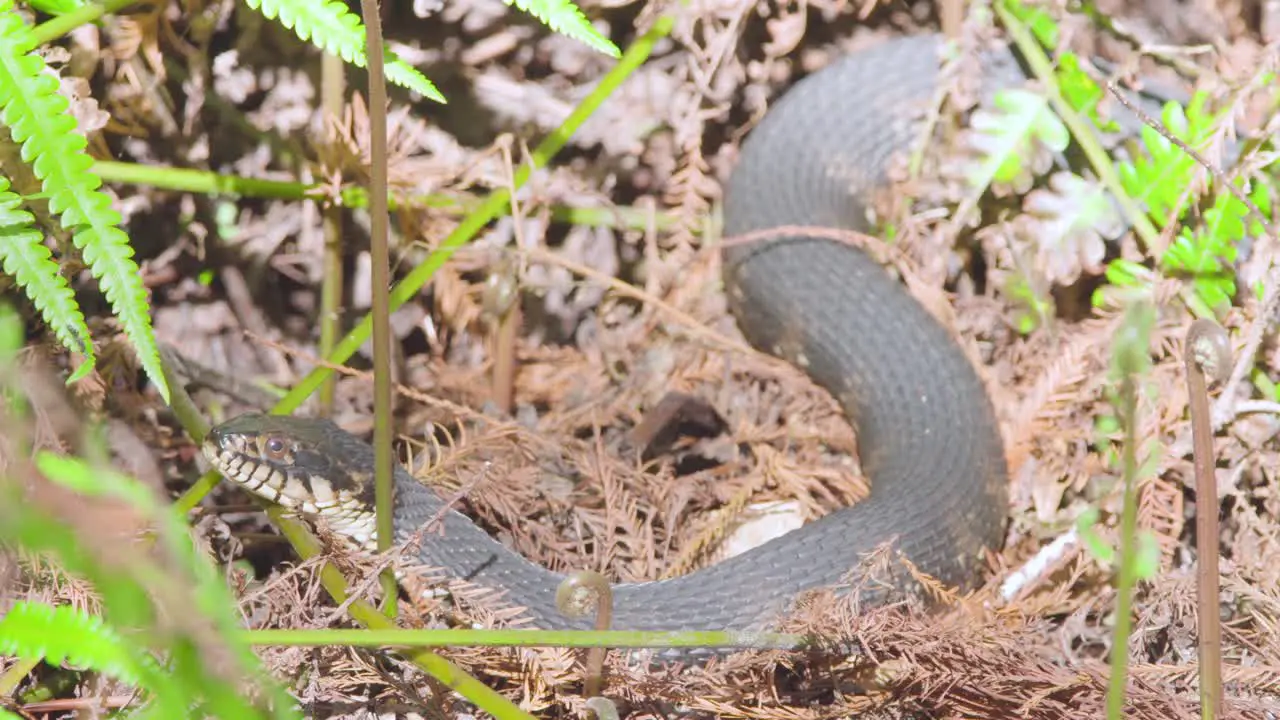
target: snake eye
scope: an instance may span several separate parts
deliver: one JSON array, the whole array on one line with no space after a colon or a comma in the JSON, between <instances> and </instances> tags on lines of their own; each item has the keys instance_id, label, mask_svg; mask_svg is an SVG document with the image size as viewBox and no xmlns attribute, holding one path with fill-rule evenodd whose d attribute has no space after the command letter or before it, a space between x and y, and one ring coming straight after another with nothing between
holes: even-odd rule
<instances>
[{"instance_id":1,"label":"snake eye","mask_svg":"<svg viewBox=\"0 0 1280 720\"><path fill-rule=\"evenodd\" d=\"M266 439L263 446L266 455L269 459L276 460L282 460L286 457L287 445L283 438L276 436L271 436Z\"/></svg>"}]
</instances>

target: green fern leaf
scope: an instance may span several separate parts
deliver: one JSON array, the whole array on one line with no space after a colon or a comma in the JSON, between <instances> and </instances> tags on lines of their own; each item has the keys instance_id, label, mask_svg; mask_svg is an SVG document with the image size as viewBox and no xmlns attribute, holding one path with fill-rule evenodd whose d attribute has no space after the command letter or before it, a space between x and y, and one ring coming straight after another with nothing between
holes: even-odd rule
<instances>
[{"instance_id":1,"label":"green fern leaf","mask_svg":"<svg viewBox=\"0 0 1280 720\"><path fill-rule=\"evenodd\" d=\"M1036 176L1047 171L1051 166L1054 152L1061 152L1068 144L1070 137L1068 130L1050 108L1047 99L1040 95L1021 89L997 91L992 100L992 106L983 106L973 113L969 129L961 139L970 158L957 167L962 181L968 187L954 214L954 221L962 225L972 222L977 204L989 188L997 196L1013 193L1023 194L1030 189Z\"/></svg>"},{"instance_id":2,"label":"green fern leaf","mask_svg":"<svg viewBox=\"0 0 1280 720\"><path fill-rule=\"evenodd\" d=\"M291 30L304 42L313 41L318 47L358 67L367 67L366 41L365 30L359 17L347 9L346 5L336 0L244 0L249 7L262 13L266 18L279 21L283 26ZM434 84L421 73L387 49L384 63L387 80L442 104L447 102Z\"/></svg>"},{"instance_id":3,"label":"green fern leaf","mask_svg":"<svg viewBox=\"0 0 1280 720\"><path fill-rule=\"evenodd\" d=\"M140 682L135 663L120 636L101 619L86 612L69 606L54 607L41 603L19 601L0 620L0 654L28 658L41 658L50 665L57 666L67 663L86 669L106 674L133 685Z\"/></svg>"},{"instance_id":4,"label":"green fern leaf","mask_svg":"<svg viewBox=\"0 0 1280 720\"><path fill-rule=\"evenodd\" d=\"M21 208L21 198L16 194L8 191L9 185L7 178L0 177L0 267L23 288L61 343L70 350L84 355L86 360L72 377L73 381L89 371L95 362L90 333L67 280L60 274L58 264L51 259L52 252L44 245L41 233L34 229L34 216Z\"/></svg>"},{"instance_id":5,"label":"green fern leaf","mask_svg":"<svg viewBox=\"0 0 1280 720\"><path fill-rule=\"evenodd\" d=\"M1017 89L1001 91L994 96L994 109L980 109L974 113L967 145L977 154L978 161L969 166L965 176L973 189L1007 187L1018 193L1027 192L1037 174L1046 171L1052 161L1051 153L1064 151L1069 141L1069 131L1051 110L1045 97L1029 91Z\"/></svg>"},{"instance_id":6,"label":"green fern leaf","mask_svg":"<svg viewBox=\"0 0 1280 720\"><path fill-rule=\"evenodd\" d=\"M166 558L165 565L132 564L128 573L114 572L97 564L98 558L74 546L76 535L50 538L47 530L23 541L29 549L53 541L62 545L54 552L68 569L91 579L104 601L105 615L118 627L154 628L155 616L147 588L159 583L180 582L192 588L190 611L200 618L176 634L166 630L149 638L164 642L165 672L146 672L141 685L153 691L157 705L167 702L188 703L192 697L207 706L205 713L176 715L170 708L159 717L203 717L244 718L265 717L253 709L251 699L225 685L224 669L210 668L206 659L196 652L204 643L185 633L202 625L225 638L223 661L234 662L250 676L263 670L252 650L229 637L240 627L234 601L219 573L195 547L183 517L150 488L133 477L91 465L78 458L50 452L36 453L35 464L45 479L89 498L107 498L129 504L153 529L156 547ZM300 717L282 689L268 681L258 687L273 698L274 716L284 718ZM139 670L150 671L153 665L145 664ZM0 526L0 535L13 530ZM143 662L151 655L142 653Z\"/></svg>"},{"instance_id":7,"label":"green fern leaf","mask_svg":"<svg viewBox=\"0 0 1280 720\"><path fill-rule=\"evenodd\" d=\"M1078 55L1071 52L1065 52L1058 59L1057 68L1055 73L1063 99L1075 110L1086 115L1098 129L1107 132L1114 132L1120 129L1119 123L1113 119L1104 119L1098 113L1098 106L1106 94L1103 88L1081 68Z\"/></svg>"},{"instance_id":8,"label":"green fern leaf","mask_svg":"<svg viewBox=\"0 0 1280 720\"><path fill-rule=\"evenodd\" d=\"M552 30L578 40L599 51L614 58L620 57L619 49L593 27L577 6L570 0L504 0L509 6L513 4L521 10L533 16Z\"/></svg>"},{"instance_id":9,"label":"green fern leaf","mask_svg":"<svg viewBox=\"0 0 1280 720\"><path fill-rule=\"evenodd\" d=\"M146 292L126 234L117 227L121 216L111 208L111 198L98 190L102 180L90 171L93 160L84 150L88 143L68 111L69 101L58 93L57 79L45 71L44 59L29 50L36 45L27 26L13 10L13 0L0 0L0 122L9 127L13 140L22 145L22 159L30 163L49 199L50 212L59 215L61 224L68 229L134 347L140 363L167 403L169 395L150 321Z\"/></svg>"},{"instance_id":10,"label":"green fern leaf","mask_svg":"<svg viewBox=\"0 0 1280 720\"><path fill-rule=\"evenodd\" d=\"M1161 258L1164 268L1168 271L1193 276L1195 291L1211 309L1230 302L1236 291L1235 279L1231 267L1238 255L1237 243L1244 235L1247 208L1229 192L1223 192L1216 197L1214 206L1204 212L1205 222L1194 230L1184 227L1177 238Z\"/></svg>"},{"instance_id":11,"label":"green fern leaf","mask_svg":"<svg viewBox=\"0 0 1280 720\"><path fill-rule=\"evenodd\" d=\"M1123 188L1136 200L1145 205L1152 220L1162 227L1175 221L1185 209L1185 203L1193 199L1184 195L1184 191L1191 179L1196 166L1195 160L1153 128L1144 125L1141 132L1142 145L1147 153L1133 161L1120 163L1118 169ZM1197 92L1185 110L1177 103L1170 101L1163 108L1161 120L1172 135L1193 148L1198 148L1215 130L1219 117L1205 113L1205 107L1208 97L1206 93Z\"/></svg>"},{"instance_id":12,"label":"green fern leaf","mask_svg":"<svg viewBox=\"0 0 1280 720\"><path fill-rule=\"evenodd\" d=\"M54 15L59 15L67 13L82 7L88 4L82 0L28 0L29 4L34 8L42 12Z\"/></svg>"}]
</instances>

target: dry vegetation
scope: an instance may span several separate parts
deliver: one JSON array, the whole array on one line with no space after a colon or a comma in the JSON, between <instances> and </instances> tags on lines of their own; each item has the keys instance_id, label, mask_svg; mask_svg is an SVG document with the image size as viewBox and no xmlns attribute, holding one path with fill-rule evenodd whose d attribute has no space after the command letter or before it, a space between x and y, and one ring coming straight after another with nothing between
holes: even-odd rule
<instances>
[{"instance_id":1,"label":"dry vegetation","mask_svg":"<svg viewBox=\"0 0 1280 720\"><path fill-rule=\"evenodd\" d=\"M551 171L539 173L521 194L515 217L497 223L439 274L430 291L392 318L404 351L396 366L404 388L396 420L421 476L465 494L464 509L518 551L555 569L595 568L620 581L651 579L706 565L749 505L788 500L808 519L862 497L854 437L836 405L796 370L745 349L718 290L718 260L700 234L744 133L791 78L877 36L932 27L928 3L886 7L821 0L807 3L693 2L683 10L675 35L584 128ZM985 228L974 245L991 267L976 280L936 216L915 216L904 225L914 292L944 315L982 367L1004 427L1012 476L1009 535L986 590L927 614L901 607L863 611L824 596L810 598L791 629L817 629L861 649L850 659L751 651L698 669L640 669L613 653L607 693L637 718L664 714L676 703L711 715L748 718L904 717L931 708L941 717L1101 717L1114 601L1110 572L1077 545L1009 602L999 599L999 583L1096 504L1110 528L1119 509L1118 462L1096 419L1113 413L1105 398L1109 352L1119 318L1087 311L1097 268L1061 267L1003 222ZM68 67L97 74L95 92L111 115L98 146L119 158L290 180L305 156L314 180L360 182L367 120L357 100L338 123L324 125L315 111L319 62L279 29L231 0L145 9L73 38ZM293 201L226 201L127 186L118 190L151 287L159 337L213 371L288 385L314 365L323 241L317 207ZM477 192L505 185L528 143L554 128L609 64L606 58L516 18L499 0L388 4L386 27L453 102L394 111L390 168L393 192ZM1131 718L1197 718L1190 436L1180 352L1186 311L1163 305L1140 429L1145 448L1159 451L1158 468L1142 489L1141 525L1156 532L1164 554L1161 574L1138 589ZM1275 718L1280 699L1280 537L1277 412L1245 382L1231 391L1217 445L1223 551L1224 653L1230 717ZM251 627L326 627L347 623L316 584L312 564L298 565L240 493L221 487L193 524L219 559L252 561L229 569ZM336 649L263 649L272 668L318 717L369 717L374 710L450 718L467 707L387 653ZM104 376L76 388L75 406L117 418L115 451L158 486L181 491L197 469L196 452L157 399L128 373L126 355L105 353ZM1114 2L1102 6L1150 41L1185 46L1221 38L1215 51L1182 59L1225 78L1248 77L1266 57L1260 38L1273 20L1252 3ZM582 710L580 657L577 651L460 649L447 654L527 708L550 716ZM525 314L517 348L516 413L508 420L492 409L490 333L482 302L485 273L501 257L518 258ZM1011 330L1014 307L1000 289L1013 264L1029 260L1070 281L1058 288L1060 318L1026 337ZM713 409L719 421L659 446L652 463L639 462L633 430L668 393L686 393ZM617 230L551 222L551 204L604 209L627 206L675 215L673 228ZM423 211L398 215L393 225L402 265L412 262L451 228L456 214ZM370 429L372 380L356 372L340 378L335 418L357 432ZM347 222L350 321L368 310L365 220ZM584 2L623 45L653 8L630 0ZM1123 58L1126 47L1080 21L1072 42ZM1255 302L1234 309L1225 322L1239 348L1258 319ZM1245 280L1266 274L1274 249L1260 244L1238 269ZM1256 358L1259 371L1274 375L1280 362L1269 340ZM432 624L432 607L404 607L406 623ZM50 424L35 435L54 445L70 431ZM367 564L346 565L368 592ZM626 293L599 280L619 277L639 292Z\"/></svg>"}]
</instances>

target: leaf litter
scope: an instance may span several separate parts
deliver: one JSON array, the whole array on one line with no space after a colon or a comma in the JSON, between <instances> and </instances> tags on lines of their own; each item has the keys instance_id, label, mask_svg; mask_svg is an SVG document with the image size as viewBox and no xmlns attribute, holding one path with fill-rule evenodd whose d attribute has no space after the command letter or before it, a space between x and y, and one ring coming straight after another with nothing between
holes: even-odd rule
<instances>
[{"instance_id":1,"label":"leaf litter","mask_svg":"<svg viewBox=\"0 0 1280 720\"><path fill-rule=\"evenodd\" d=\"M920 27L923 8L825 2L788 6L724 1L690 4L672 36L578 135L560 160L516 195L522 219L499 222L444 269L396 333L406 351L396 369L406 391L397 414L405 462L510 547L555 570L595 568L617 582L652 579L712 564L751 508L785 505L807 521L866 496L854 436L833 400L792 367L744 349L718 286L718 261L701 234L743 136L785 85L852 46ZM770 719L903 716L1076 718L1102 715L1114 600L1109 570L1075 546L1007 603L999 599L999 583L1096 505L1107 517L1099 531L1111 538L1119 495L1114 431L1098 424L1107 415L1106 369L1118 315L1087 307L1105 257L1142 257L1130 242L1115 242L1115 217L1089 186L1056 174L1046 185L994 165L985 174L1028 192L1022 213L987 221L969 246L944 233L945 218L891 197L883 216L900 219L902 261L915 269L912 290L950 305L944 315L985 376L1003 426L1012 476L1009 538L982 592L926 611L912 604L866 610L823 592L805 598L784 630L817 631L858 650L846 656L747 650L698 668L641 668L612 652L606 691L632 717L662 716L677 706L709 716ZM314 80L279 29L225 0L194 8L214 29L181 40L193 78L156 60L177 38L170 16L134 16L107 38L115 71L103 109L162 142L125 141L134 158L181 165L186 157L252 176L290 178L273 149L305 142L316 160L306 169L332 191L365 178L367 114L358 94L334 123L317 121ZM467 0L438 7L426 34L392 38L405 57L427 61L450 106L393 105L390 131L392 184L397 192L462 197L505 186L530 141L556 126L610 64L581 45L518 22L499 0ZM277 348L294 378L315 366L315 282L324 276L319 214L300 202L245 201L228 217L202 207L184 227L165 226L176 254L139 235L139 255L191 269L199 258L225 279L234 267L250 282L249 302L237 302L212 285L179 280L154 288L158 334L188 357L241 377L279 375L260 348ZM1162 552L1161 573L1138 589L1128 718L1195 718L1194 554L1186 400L1178 355L1185 316L1164 310L1157 328L1140 429L1144 449L1161 451L1143 489L1139 524L1155 532ZM1280 696L1280 578L1271 558L1280 543L1275 407L1236 414L1217 440L1222 501L1224 653L1232 717L1264 717ZM396 709L451 718L472 709L384 652L323 648L260 650L273 667L317 717L353 717ZM222 487L213 497L222 510L200 530L246 537L226 550L255 564L236 579L249 627L335 627L349 624L317 586L314 563L297 564L235 491ZM447 656L530 711L556 716L583 711L581 655L571 650L457 648ZM514 418L490 409L492 350L480 305L487 269L517 247L541 251L521 256L524 324L518 343ZM682 435L649 463L637 459L629 432L672 393L688 395L717 413L724 426L699 436ZM456 223L457 212L415 209L393 225L395 263L418 262ZM611 211L616 204L659 208L676 222L612 230L554 223L547 210L555 203ZM463 593L454 607L436 600L404 605L401 619L410 627L510 619L484 595ZM1004 290L1017 276L1053 299L1052 322L1023 335L1013 330L1019 302ZM367 431L372 380L356 372L338 380L335 420ZM582 4L606 28L628 28L641 4L623 1ZM1185 24L1163 28L1136 5L1114 9L1170 43L1193 41ZM335 550L354 586L376 593L375 565ZM641 289L644 302L575 271L579 265ZM910 198L955 198L955 189L920 180ZM154 81L183 96L188 114L145 91ZM148 188L129 188L154 211L174 199ZM1256 319L1235 307L1223 323L1238 335ZM954 157L990 142L995 135L961 135ZM1262 251L1242 259L1245 276L1260 277ZM348 222L352 253L363 253L364 228ZM229 130L211 119L241 112L245 126ZM1228 26L1242 22L1228 10L1202 10ZM1259 372L1275 372L1271 346L1259 355ZM164 457L189 473L194 453ZM1153 292L1167 299L1176 287L1167 280Z\"/></svg>"}]
</instances>

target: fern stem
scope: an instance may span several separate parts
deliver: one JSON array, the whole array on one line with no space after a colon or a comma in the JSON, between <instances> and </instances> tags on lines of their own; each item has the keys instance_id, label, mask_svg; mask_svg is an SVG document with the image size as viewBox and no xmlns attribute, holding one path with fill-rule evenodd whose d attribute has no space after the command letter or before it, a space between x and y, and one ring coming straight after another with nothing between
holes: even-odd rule
<instances>
[{"instance_id":1,"label":"fern stem","mask_svg":"<svg viewBox=\"0 0 1280 720\"><path fill-rule=\"evenodd\" d=\"M1129 660L1128 645L1132 624L1133 591L1138 579L1137 552L1139 542L1137 525L1138 445L1138 412L1137 381L1149 363L1148 351L1155 314L1153 306L1143 300L1129 305L1113 350L1112 368L1119 385L1114 401L1123 426L1124 439L1122 449L1123 494L1120 525L1120 539L1114 630L1109 662L1111 671L1107 699L1107 720L1120 720L1123 716Z\"/></svg>"},{"instance_id":2,"label":"fern stem","mask_svg":"<svg viewBox=\"0 0 1280 720\"><path fill-rule=\"evenodd\" d=\"M136 3L139 0L107 0L101 3L87 4L67 13L60 15L33 28L31 32L39 46L61 37L78 27L95 22L104 15L116 12Z\"/></svg>"},{"instance_id":3,"label":"fern stem","mask_svg":"<svg viewBox=\"0 0 1280 720\"><path fill-rule=\"evenodd\" d=\"M1072 133L1100 180L1120 205L1123 213L1142 241L1144 249L1150 249L1158 243L1160 233L1124 189L1114 165L1107 153L1087 124L1062 97L1054 75L1052 64L1031 32L1008 8L1004 0L995 4L994 9L1035 75L1042 83L1046 94L1055 111Z\"/></svg>"},{"instance_id":4,"label":"fern stem","mask_svg":"<svg viewBox=\"0 0 1280 720\"><path fill-rule=\"evenodd\" d=\"M389 320L388 291L390 284L387 131L387 96L379 0L360 0L366 35L367 95L369 99L370 205L371 316L372 320L374 388L374 465L376 548L379 553L386 553L393 545L394 523L392 515L394 502L392 442L394 432L392 415L394 399L391 372L392 339ZM397 612L397 585L393 570L388 567L382 571L383 613L393 621Z\"/></svg>"},{"instance_id":5,"label":"fern stem","mask_svg":"<svg viewBox=\"0 0 1280 720\"><path fill-rule=\"evenodd\" d=\"M328 202L322 205L322 216L324 243L323 275L320 302L318 351L322 357L331 352L339 336L344 284L343 249L343 229L345 217L344 209ZM335 121L340 118L343 110L346 81L344 63L336 56L326 53L321 56L321 112L325 118ZM329 416L332 412L337 378L330 376L319 390L319 414Z\"/></svg>"},{"instance_id":6,"label":"fern stem","mask_svg":"<svg viewBox=\"0 0 1280 720\"><path fill-rule=\"evenodd\" d=\"M0 676L0 696L12 697L20 681L40 664L42 658L34 657L19 657L14 664Z\"/></svg>"},{"instance_id":7,"label":"fern stem","mask_svg":"<svg viewBox=\"0 0 1280 720\"><path fill-rule=\"evenodd\" d=\"M98 160L91 169L105 181L211 195L223 194L244 197L291 200L314 200L324 203L322 184L252 178L187 168L146 166L138 164ZM553 221L569 224L625 230L648 230L663 231L677 228L680 220L673 214L637 206L597 207L578 207L562 205L553 205L549 207ZM388 199L390 210L430 208L460 215L477 211L483 202L472 195L456 195L432 194L406 196L391 195ZM353 186L343 189L337 206L355 209L368 208L368 195L363 187ZM697 233L701 228L689 228Z\"/></svg>"}]
</instances>

